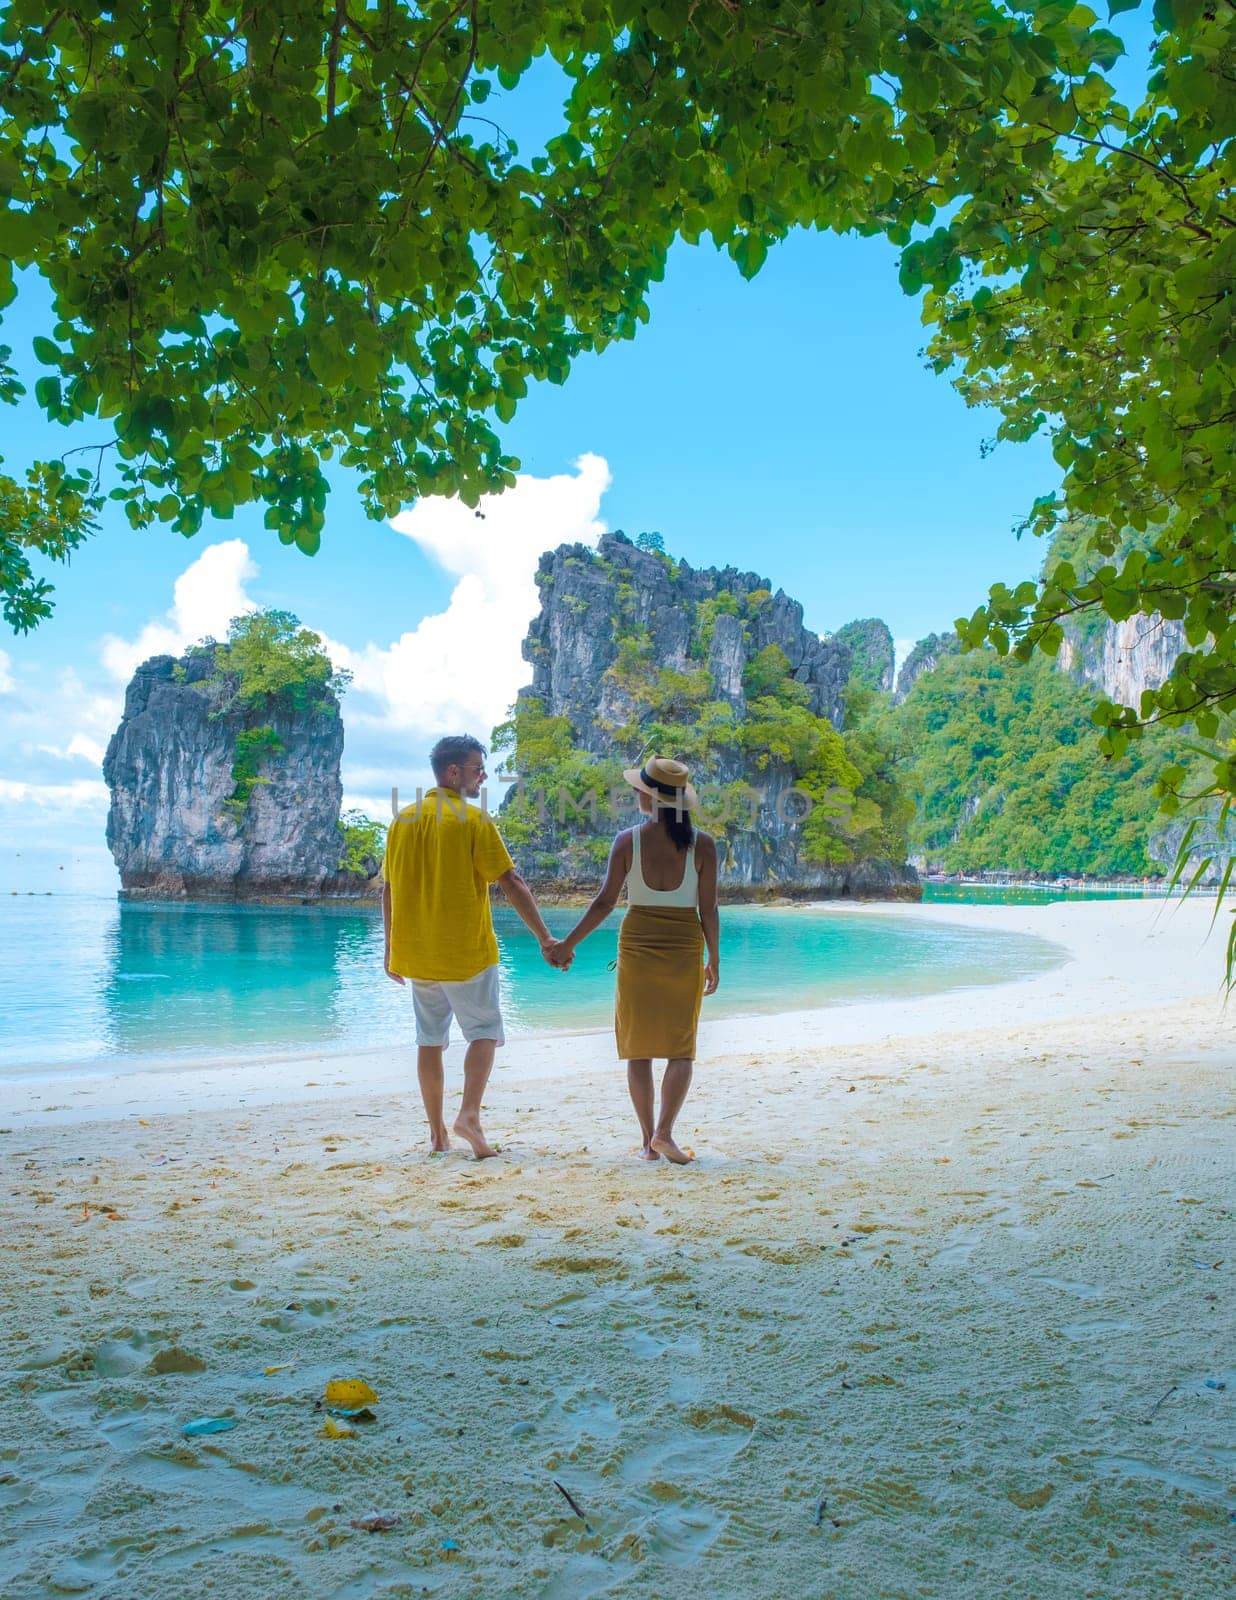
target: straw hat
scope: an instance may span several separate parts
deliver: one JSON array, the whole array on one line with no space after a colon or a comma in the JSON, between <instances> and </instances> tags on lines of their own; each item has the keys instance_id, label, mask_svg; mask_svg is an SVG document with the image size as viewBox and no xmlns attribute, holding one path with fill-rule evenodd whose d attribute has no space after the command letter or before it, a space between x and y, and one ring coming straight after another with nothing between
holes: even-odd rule
<instances>
[{"instance_id":1,"label":"straw hat","mask_svg":"<svg viewBox=\"0 0 1236 1600\"><path fill-rule=\"evenodd\" d=\"M626 769L623 774L625 781L637 790L650 796L666 809L691 811L697 809L699 802L697 793L689 780L689 769L681 762L668 758L651 757L639 768Z\"/></svg>"}]
</instances>

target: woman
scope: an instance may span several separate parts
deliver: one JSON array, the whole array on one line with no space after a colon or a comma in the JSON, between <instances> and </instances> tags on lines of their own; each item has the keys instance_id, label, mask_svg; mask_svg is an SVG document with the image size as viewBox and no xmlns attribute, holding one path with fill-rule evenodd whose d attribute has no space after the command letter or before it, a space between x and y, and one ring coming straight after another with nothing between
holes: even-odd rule
<instances>
[{"instance_id":1,"label":"woman","mask_svg":"<svg viewBox=\"0 0 1236 1600\"><path fill-rule=\"evenodd\" d=\"M624 778L636 791L645 822L619 833L612 844L606 880L573 931L549 955L556 964L569 965L577 945L612 913L625 882L629 907L620 928L615 1022L618 1056L627 1060L629 1092L640 1124L643 1160L666 1159L683 1165L693 1158L674 1141L673 1128L691 1081L701 997L716 991L719 981L719 924L716 895L717 857L714 839L693 829L689 814L699 804L686 767L677 761L652 757L642 768L624 771ZM652 1058L668 1060L661 1090L660 1114L656 1119ZM705 942L708 960L701 964Z\"/></svg>"}]
</instances>

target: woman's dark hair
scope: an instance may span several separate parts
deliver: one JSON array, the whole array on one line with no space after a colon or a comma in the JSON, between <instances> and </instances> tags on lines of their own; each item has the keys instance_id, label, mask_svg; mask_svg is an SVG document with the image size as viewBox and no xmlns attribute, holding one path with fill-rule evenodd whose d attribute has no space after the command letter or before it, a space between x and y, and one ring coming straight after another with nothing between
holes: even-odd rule
<instances>
[{"instance_id":1,"label":"woman's dark hair","mask_svg":"<svg viewBox=\"0 0 1236 1600\"><path fill-rule=\"evenodd\" d=\"M663 804L658 808L661 822L675 846L681 850L690 849L694 839L694 831L689 812L677 809L672 805Z\"/></svg>"}]
</instances>

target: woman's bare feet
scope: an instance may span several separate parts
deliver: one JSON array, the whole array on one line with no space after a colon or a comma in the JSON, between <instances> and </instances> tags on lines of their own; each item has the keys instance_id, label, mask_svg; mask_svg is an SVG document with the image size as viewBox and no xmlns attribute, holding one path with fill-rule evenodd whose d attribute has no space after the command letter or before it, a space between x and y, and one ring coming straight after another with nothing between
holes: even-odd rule
<instances>
[{"instance_id":1,"label":"woman's bare feet","mask_svg":"<svg viewBox=\"0 0 1236 1600\"><path fill-rule=\"evenodd\" d=\"M664 1157L675 1164L687 1164L694 1159L693 1152L685 1152L676 1144L671 1136L654 1134L650 1142L650 1149L656 1154Z\"/></svg>"},{"instance_id":2,"label":"woman's bare feet","mask_svg":"<svg viewBox=\"0 0 1236 1600\"><path fill-rule=\"evenodd\" d=\"M444 1128L441 1132L432 1136L430 1151L431 1155L447 1153L451 1149L449 1138Z\"/></svg>"},{"instance_id":3,"label":"woman's bare feet","mask_svg":"<svg viewBox=\"0 0 1236 1600\"><path fill-rule=\"evenodd\" d=\"M466 1119L461 1115L453 1123L453 1131L468 1142L478 1160L499 1155L499 1150L487 1141L478 1119Z\"/></svg>"}]
</instances>

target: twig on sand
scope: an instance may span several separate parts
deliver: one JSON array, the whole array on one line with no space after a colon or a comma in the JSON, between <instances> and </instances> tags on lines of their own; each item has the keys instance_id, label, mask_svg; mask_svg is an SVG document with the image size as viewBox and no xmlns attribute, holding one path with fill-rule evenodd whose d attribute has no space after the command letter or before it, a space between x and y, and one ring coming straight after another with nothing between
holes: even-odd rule
<instances>
[{"instance_id":1,"label":"twig on sand","mask_svg":"<svg viewBox=\"0 0 1236 1600\"><path fill-rule=\"evenodd\" d=\"M815 1526L820 1528L827 1512L827 1498L821 1498L817 1506L815 1518ZM834 1527L839 1528L841 1525L838 1520L830 1515L828 1519Z\"/></svg>"},{"instance_id":2,"label":"twig on sand","mask_svg":"<svg viewBox=\"0 0 1236 1600\"><path fill-rule=\"evenodd\" d=\"M591 1535L594 1531L591 1527L582 1508L573 1496L557 1479L551 1480L556 1488L565 1499L573 1511L583 1523L587 1533Z\"/></svg>"},{"instance_id":3,"label":"twig on sand","mask_svg":"<svg viewBox=\"0 0 1236 1600\"><path fill-rule=\"evenodd\" d=\"M1150 1425L1156 1413L1168 1398L1177 1391L1177 1385L1173 1384L1168 1389L1160 1398L1149 1412L1147 1416L1138 1420L1140 1425Z\"/></svg>"}]
</instances>

